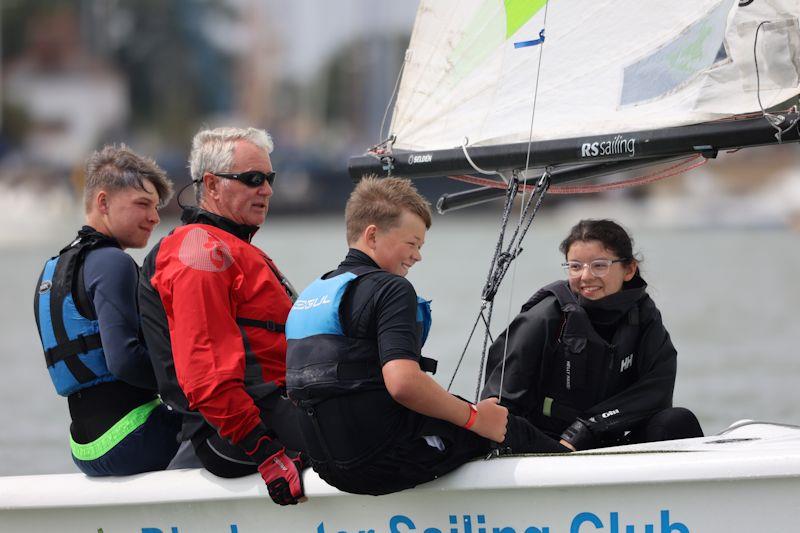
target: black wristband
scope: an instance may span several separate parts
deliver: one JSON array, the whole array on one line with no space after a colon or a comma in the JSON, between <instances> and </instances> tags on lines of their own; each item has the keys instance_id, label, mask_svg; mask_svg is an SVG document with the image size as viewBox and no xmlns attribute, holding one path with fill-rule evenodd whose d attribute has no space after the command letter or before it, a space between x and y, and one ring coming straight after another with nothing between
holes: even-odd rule
<instances>
[{"instance_id":1,"label":"black wristband","mask_svg":"<svg viewBox=\"0 0 800 533\"><path fill-rule=\"evenodd\" d=\"M591 448L594 443L594 437L586 421L578 417L569 427L565 429L560 438L573 446L577 450L579 450Z\"/></svg>"}]
</instances>

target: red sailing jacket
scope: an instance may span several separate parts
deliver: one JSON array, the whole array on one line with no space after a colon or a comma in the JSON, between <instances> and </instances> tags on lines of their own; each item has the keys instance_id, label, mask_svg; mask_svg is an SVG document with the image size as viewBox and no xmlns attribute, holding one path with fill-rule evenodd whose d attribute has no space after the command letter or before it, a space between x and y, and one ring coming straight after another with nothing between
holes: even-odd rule
<instances>
[{"instance_id":1,"label":"red sailing jacket","mask_svg":"<svg viewBox=\"0 0 800 533\"><path fill-rule=\"evenodd\" d=\"M150 283L159 295L167 318L176 378L192 410L198 411L224 437L237 444L261 422L259 411L248 389L266 383L284 386L286 342L283 330L292 302L279 272L268 256L245 240L215 226L195 223L179 227L160 242Z\"/></svg>"}]
</instances>

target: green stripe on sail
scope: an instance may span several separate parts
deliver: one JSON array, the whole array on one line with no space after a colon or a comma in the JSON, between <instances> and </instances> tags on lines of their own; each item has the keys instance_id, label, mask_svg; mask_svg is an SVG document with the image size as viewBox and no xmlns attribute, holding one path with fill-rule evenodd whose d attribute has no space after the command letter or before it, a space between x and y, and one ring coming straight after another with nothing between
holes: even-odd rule
<instances>
[{"instance_id":1,"label":"green stripe on sail","mask_svg":"<svg viewBox=\"0 0 800 533\"><path fill-rule=\"evenodd\" d=\"M544 7L548 0L505 0L506 20L506 40L513 35ZM536 38L535 35L530 38Z\"/></svg>"},{"instance_id":2,"label":"green stripe on sail","mask_svg":"<svg viewBox=\"0 0 800 533\"><path fill-rule=\"evenodd\" d=\"M476 70L504 41L504 13L495 0L485 0L476 11L470 20L463 28L462 38L455 47L446 61L453 68L446 76L443 82L452 87Z\"/></svg>"},{"instance_id":3,"label":"green stripe on sail","mask_svg":"<svg viewBox=\"0 0 800 533\"><path fill-rule=\"evenodd\" d=\"M132 432L143 424L147 419L153 410L161 403L161 399L155 399L132 410L110 428L102 435L90 443L83 444L77 443L70 436L70 445L72 453L76 459L84 461L92 461L102 456L110 450Z\"/></svg>"},{"instance_id":4,"label":"green stripe on sail","mask_svg":"<svg viewBox=\"0 0 800 533\"><path fill-rule=\"evenodd\" d=\"M463 26L462 37L447 58L447 64L453 68L445 73L441 81L444 86L453 87L484 64L491 54L503 45L505 41L539 12L548 0L505 0L503 9L496 0L484 0L467 23ZM530 38L538 38L538 32Z\"/></svg>"}]
</instances>

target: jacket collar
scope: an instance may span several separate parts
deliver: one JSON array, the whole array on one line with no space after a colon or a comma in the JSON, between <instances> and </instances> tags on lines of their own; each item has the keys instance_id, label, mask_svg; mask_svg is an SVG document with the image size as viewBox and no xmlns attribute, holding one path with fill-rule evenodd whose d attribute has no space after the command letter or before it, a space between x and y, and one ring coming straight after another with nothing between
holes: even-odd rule
<instances>
[{"instance_id":1,"label":"jacket collar","mask_svg":"<svg viewBox=\"0 0 800 533\"><path fill-rule=\"evenodd\" d=\"M184 224L190 224L194 223L211 225L223 230L249 243L254 235L258 230L259 226L254 226L236 223L227 218L194 206L187 206L183 208L181 219Z\"/></svg>"},{"instance_id":2,"label":"jacket collar","mask_svg":"<svg viewBox=\"0 0 800 533\"><path fill-rule=\"evenodd\" d=\"M121 248L117 240L96 230L96 229L89 225L85 225L79 230L75 240L60 251L63 252L79 243L88 243L92 246L99 245L106 245Z\"/></svg>"},{"instance_id":3,"label":"jacket collar","mask_svg":"<svg viewBox=\"0 0 800 533\"><path fill-rule=\"evenodd\" d=\"M643 298L646 296L646 292L647 284L637 271L634 277L629 281L624 283L622 289L618 292L598 300L590 300L579 295L577 297L579 303L586 311L593 323L606 324L611 324L616 322Z\"/></svg>"}]
</instances>

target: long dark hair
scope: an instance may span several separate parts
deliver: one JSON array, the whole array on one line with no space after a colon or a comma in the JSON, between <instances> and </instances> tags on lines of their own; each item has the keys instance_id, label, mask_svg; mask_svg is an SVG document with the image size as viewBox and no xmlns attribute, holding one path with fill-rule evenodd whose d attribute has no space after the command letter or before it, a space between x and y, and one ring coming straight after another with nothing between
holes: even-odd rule
<instances>
[{"instance_id":1,"label":"long dark hair","mask_svg":"<svg viewBox=\"0 0 800 533\"><path fill-rule=\"evenodd\" d=\"M621 259L626 259L624 264L628 265L634 260L641 262L641 258L634 255L633 248L634 241L625 229L613 220L605 219L584 219L572 227L567 237L560 243L559 250L566 256L572 244L578 241L599 241L607 249L613 252Z\"/></svg>"}]
</instances>

